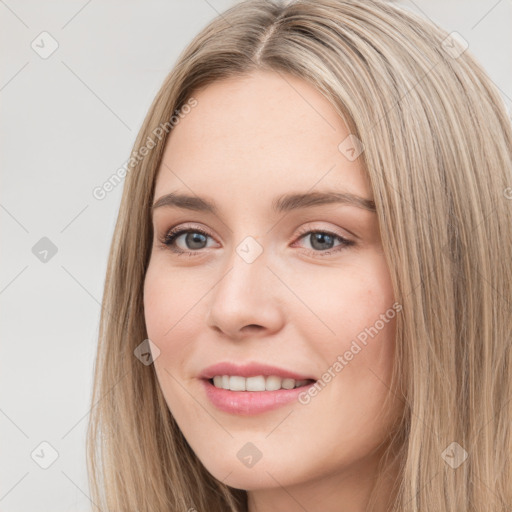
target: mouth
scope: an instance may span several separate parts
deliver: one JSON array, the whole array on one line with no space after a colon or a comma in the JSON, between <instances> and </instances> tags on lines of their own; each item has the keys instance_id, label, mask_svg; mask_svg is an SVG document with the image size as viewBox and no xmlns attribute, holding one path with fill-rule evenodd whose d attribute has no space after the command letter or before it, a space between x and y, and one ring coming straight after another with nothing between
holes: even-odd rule
<instances>
[{"instance_id":1,"label":"mouth","mask_svg":"<svg viewBox=\"0 0 512 512\"><path fill-rule=\"evenodd\" d=\"M205 380L211 385L218 389L237 392L259 392L289 390L308 387L317 381L311 379L296 380L291 378L283 378L276 376L261 376L246 377L231 375L219 375Z\"/></svg>"},{"instance_id":2,"label":"mouth","mask_svg":"<svg viewBox=\"0 0 512 512\"><path fill-rule=\"evenodd\" d=\"M261 362L251 361L241 364L228 361L223 361L203 369L198 377L202 383L206 397L214 407L223 412L233 415L252 416L268 412L278 408L298 402L302 403L300 398L304 393L308 393L310 388L318 382L311 373L302 373L298 370L271 365Z\"/></svg>"},{"instance_id":3,"label":"mouth","mask_svg":"<svg viewBox=\"0 0 512 512\"><path fill-rule=\"evenodd\" d=\"M264 376L246 377L222 375L211 378L204 378L200 379L203 384L205 394L212 405L222 412L238 416L252 416L268 412L298 401L303 393L307 393L309 388L313 386L317 381L310 379L299 380L289 379L284 379L274 376Z\"/></svg>"}]
</instances>

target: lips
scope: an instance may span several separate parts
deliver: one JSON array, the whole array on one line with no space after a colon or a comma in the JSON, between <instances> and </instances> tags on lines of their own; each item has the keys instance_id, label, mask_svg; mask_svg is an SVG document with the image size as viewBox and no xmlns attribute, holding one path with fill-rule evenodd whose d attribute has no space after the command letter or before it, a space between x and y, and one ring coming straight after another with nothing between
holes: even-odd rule
<instances>
[{"instance_id":1,"label":"lips","mask_svg":"<svg viewBox=\"0 0 512 512\"><path fill-rule=\"evenodd\" d=\"M231 415L242 416L253 416L271 411L280 408L298 401L301 394L306 393L309 387L315 385L311 382L308 386L291 389L283 389L272 391L242 392L217 388L207 380L204 379L200 381L204 391L205 395L211 404L218 410Z\"/></svg>"},{"instance_id":2,"label":"lips","mask_svg":"<svg viewBox=\"0 0 512 512\"><path fill-rule=\"evenodd\" d=\"M277 376L283 378L293 379L297 381L304 380L311 380L316 381L316 377L306 374L302 374L286 369L274 366L254 362L241 365L229 362L221 362L205 368L200 374L198 378L209 380L216 376L222 376L222 375L247 377L260 376Z\"/></svg>"}]
</instances>

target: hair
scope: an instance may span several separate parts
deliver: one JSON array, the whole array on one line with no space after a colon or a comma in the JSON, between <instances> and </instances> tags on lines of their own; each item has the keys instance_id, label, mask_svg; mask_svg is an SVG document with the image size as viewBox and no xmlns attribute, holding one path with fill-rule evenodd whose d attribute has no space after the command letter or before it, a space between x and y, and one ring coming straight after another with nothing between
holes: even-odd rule
<instances>
[{"instance_id":1,"label":"hair","mask_svg":"<svg viewBox=\"0 0 512 512\"><path fill-rule=\"evenodd\" d=\"M154 143L143 158L136 158L127 174L110 251L103 298L90 418L87 433L87 467L93 503L110 511L247 511L247 492L221 483L205 469L178 427L164 399L152 365L143 365L134 355L135 348L147 337L143 304L143 285L151 251L153 233L150 213L156 178L167 137L157 130L173 117L198 91L219 80L246 76L259 70L299 77L313 85L330 103L365 149L359 157L372 186L384 254L388 265L396 300L403 306L396 318L396 351L390 391L405 404L394 431L389 437L379 472L383 477L391 462L400 464L391 509L399 512L498 511L512 506L512 358L511 349L512 315L512 127L500 93L478 62L456 41L452 47L446 31L412 13L384 0L301 0L293 2L250 0L238 3L212 21L185 48L154 100L132 148L137 156L149 139ZM447 460L454 457L468 456L457 468Z\"/></svg>"}]
</instances>

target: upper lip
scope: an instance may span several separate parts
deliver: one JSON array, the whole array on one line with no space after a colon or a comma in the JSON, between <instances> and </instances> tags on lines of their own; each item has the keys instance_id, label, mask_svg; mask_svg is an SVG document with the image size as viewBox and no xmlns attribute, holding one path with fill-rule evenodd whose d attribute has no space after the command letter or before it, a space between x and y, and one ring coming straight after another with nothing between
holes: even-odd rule
<instances>
[{"instance_id":1,"label":"upper lip","mask_svg":"<svg viewBox=\"0 0 512 512\"><path fill-rule=\"evenodd\" d=\"M221 362L207 367L200 373L199 377L203 379L210 379L216 376L221 376L223 375L249 377L256 376L277 376L283 378L288 378L296 380L317 380L311 376L303 375L296 372L274 366L253 362L242 365L229 362Z\"/></svg>"}]
</instances>

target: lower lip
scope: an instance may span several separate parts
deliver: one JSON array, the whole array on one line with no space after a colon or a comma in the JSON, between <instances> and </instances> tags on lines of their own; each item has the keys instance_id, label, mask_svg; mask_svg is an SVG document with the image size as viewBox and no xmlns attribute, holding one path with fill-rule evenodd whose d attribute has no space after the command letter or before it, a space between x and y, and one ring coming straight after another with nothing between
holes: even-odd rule
<instances>
[{"instance_id":1,"label":"lower lip","mask_svg":"<svg viewBox=\"0 0 512 512\"><path fill-rule=\"evenodd\" d=\"M300 394L306 391L315 384L314 382L305 386L288 390L284 389L273 391L234 391L217 388L206 379L202 379L207 396L214 406L223 411L234 414L251 416L278 408L291 402L297 401Z\"/></svg>"}]
</instances>

